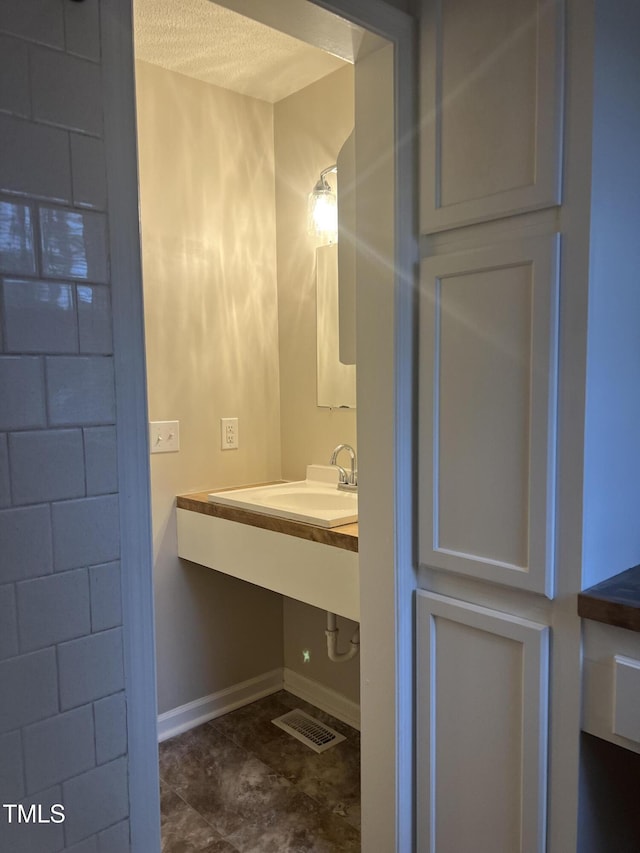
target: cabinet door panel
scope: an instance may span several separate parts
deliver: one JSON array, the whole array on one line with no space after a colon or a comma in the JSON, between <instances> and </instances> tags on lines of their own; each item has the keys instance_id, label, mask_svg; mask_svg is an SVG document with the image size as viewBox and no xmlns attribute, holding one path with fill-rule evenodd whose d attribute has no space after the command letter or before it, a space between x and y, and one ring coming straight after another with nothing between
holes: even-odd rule
<instances>
[{"instance_id":1,"label":"cabinet door panel","mask_svg":"<svg viewBox=\"0 0 640 853\"><path fill-rule=\"evenodd\" d=\"M420 560L422 564L552 595L553 561L557 344L557 237L506 242L501 246L428 258L423 262L421 281L420 377Z\"/></svg>"},{"instance_id":2,"label":"cabinet door panel","mask_svg":"<svg viewBox=\"0 0 640 853\"><path fill-rule=\"evenodd\" d=\"M472 850L476 853L540 853L545 849L547 728L548 720L548 628L544 625L420 590L417 595L418 653L418 757L418 853L443 853Z\"/></svg>"},{"instance_id":3,"label":"cabinet door panel","mask_svg":"<svg viewBox=\"0 0 640 853\"><path fill-rule=\"evenodd\" d=\"M560 203L562 38L562 3L537 0L438 0L424 4L422 43L421 231L427 233Z\"/></svg>"}]
</instances>

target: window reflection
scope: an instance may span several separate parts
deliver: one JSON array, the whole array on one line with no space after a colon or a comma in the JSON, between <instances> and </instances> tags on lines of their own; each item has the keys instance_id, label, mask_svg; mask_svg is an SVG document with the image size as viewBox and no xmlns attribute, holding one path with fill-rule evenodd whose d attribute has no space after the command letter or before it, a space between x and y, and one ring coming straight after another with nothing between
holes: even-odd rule
<instances>
[{"instance_id":1,"label":"window reflection","mask_svg":"<svg viewBox=\"0 0 640 853\"><path fill-rule=\"evenodd\" d=\"M91 305L93 301L93 288L85 286L77 286L77 294L78 302L86 304Z\"/></svg>"},{"instance_id":2,"label":"window reflection","mask_svg":"<svg viewBox=\"0 0 640 853\"><path fill-rule=\"evenodd\" d=\"M83 214L59 209L48 208L41 210L42 243L47 275L78 278L88 278L88 266L85 239Z\"/></svg>"},{"instance_id":3,"label":"window reflection","mask_svg":"<svg viewBox=\"0 0 640 853\"><path fill-rule=\"evenodd\" d=\"M18 271L29 272L34 271L34 257L33 234L30 209L24 205L0 201L0 254L3 260L2 266L8 271Z\"/></svg>"}]
</instances>

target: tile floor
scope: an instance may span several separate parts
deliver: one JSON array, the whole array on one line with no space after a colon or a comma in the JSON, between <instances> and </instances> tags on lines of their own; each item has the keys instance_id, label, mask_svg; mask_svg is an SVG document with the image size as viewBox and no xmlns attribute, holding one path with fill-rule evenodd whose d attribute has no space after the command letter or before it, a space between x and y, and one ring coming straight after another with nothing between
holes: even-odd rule
<instances>
[{"instance_id":1,"label":"tile floor","mask_svg":"<svg viewBox=\"0 0 640 853\"><path fill-rule=\"evenodd\" d=\"M284 691L281 691L160 744L161 807L162 815L162 853L355 853L360 852L360 733ZM296 707L305 710L346 736L347 740L319 755L272 724L272 719Z\"/></svg>"}]
</instances>

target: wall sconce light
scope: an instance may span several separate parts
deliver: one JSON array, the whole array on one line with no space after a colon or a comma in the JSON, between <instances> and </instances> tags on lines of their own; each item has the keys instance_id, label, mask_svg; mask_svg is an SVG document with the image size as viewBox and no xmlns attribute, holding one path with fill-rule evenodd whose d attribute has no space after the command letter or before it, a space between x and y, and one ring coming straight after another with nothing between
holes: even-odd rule
<instances>
[{"instance_id":1,"label":"wall sconce light","mask_svg":"<svg viewBox=\"0 0 640 853\"><path fill-rule=\"evenodd\" d=\"M322 239L327 243L337 243L338 233L337 198L326 179L326 175L332 172L338 172L335 164L321 171L320 177L313 190L308 197L308 234Z\"/></svg>"}]
</instances>

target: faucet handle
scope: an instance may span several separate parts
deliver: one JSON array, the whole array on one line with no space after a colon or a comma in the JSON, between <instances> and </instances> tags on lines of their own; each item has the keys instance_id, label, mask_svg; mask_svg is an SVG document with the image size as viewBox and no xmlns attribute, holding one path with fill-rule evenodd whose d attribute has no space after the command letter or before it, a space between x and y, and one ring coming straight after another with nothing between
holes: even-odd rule
<instances>
[{"instance_id":1,"label":"faucet handle","mask_svg":"<svg viewBox=\"0 0 640 853\"><path fill-rule=\"evenodd\" d=\"M350 481L350 475L348 475L346 469L336 463L331 463L338 469L339 475L339 484L348 484Z\"/></svg>"}]
</instances>

